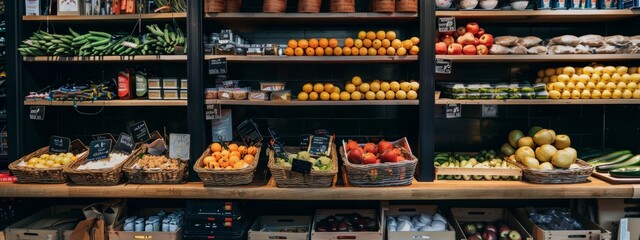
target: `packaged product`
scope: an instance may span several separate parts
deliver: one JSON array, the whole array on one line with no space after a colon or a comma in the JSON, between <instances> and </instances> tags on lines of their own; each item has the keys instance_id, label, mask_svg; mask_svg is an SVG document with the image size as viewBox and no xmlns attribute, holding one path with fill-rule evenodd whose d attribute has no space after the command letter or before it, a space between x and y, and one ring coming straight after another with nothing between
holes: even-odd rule
<instances>
[{"instance_id":1,"label":"packaged product","mask_svg":"<svg viewBox=\"0 0 640 240\"><path fill-rule=\"evenodd\" d=\"M499 36L494 39L494 44L497 44L502 46L509 47L517 45L519 40L520 40L518 37L514 36Z\"/></svg>"},{"instance_id":2,"label":"packaged product","mask_svg":"<svg viewBox=\"0 0 640 240\"><path fill-rule=\"evenodd\" d=\"M540 44L542 41L543 40L538 37L532 36L526 36L528 37L523 37L519 39L518 44L527 48L529 48L540 45Z\"/></svg>"},{"instance_id":3,"label":"packaged product","mask_svg":"<svg viewBox=\"0 0 640 240\"><path fill-rule=\"evenodd\" d=\"M631 42L631 39L628 37L620 35L615 35L611 36L605 37L605 43L609 45L612 45L618 47L624 47L628 46Z\"/></svg>"},{"instance_id":4,"label":"packaged product","mask_svg":"<svg viewBox=\"0 0 640 240\"><path fill-rule=\"evenodd\" d=\"M549 47L548 48L548 54L575 54L576 52L576 51L575 47L571 46L558 45L554 45Z\"/></svg>"},{"instance_id":5,"label":"packaged product","mask_svg":"<svg viewBox=\"0 0 640 240\"><path fill-rule=\"evenodd\" d=\"M229 100L233 99L233 88L218 88L218 98L221 99L225 100Z\"/></svg>"},{"instance_id":6,"label":"packaged product","mask_svg":"<svg viewBox=\"0 0 640 240\"><path fill-rule=\"evenodd\" d=\"M269 92L276 91L280 91L284 90L285 86L285 83L283 82L261 82L260 85L260 90L262 91Z\"/></svg>"},{"instance_id":7,"label":"packaged product","mask_svg":"<svg viewBox=\"0 0 640 240\"><path fill-rule=\"evenodd\" d=\"M510 48L510 54L517 55L526 55L528 53L528 49L526 47L518 45L517 45Z\"/></svg>"},{"instance_id":8,"label":"packaged product","mask_svg":"<svg viewBox=\"0 0 640 240\"><path fill-rule=\"evenodd\" d=\"M590 52L590 48L587 46L580 44L579 45L575 47L575 53L578 54L589 54Z\"/></svg>"},{"instance_id":9,"label":"packaged product","mask_svg":"<svg viewBox=\"0 0 640 240\"><path fill-rule=\"evenodd\" d=\"M208 99L217 99L218 97L218 88L206 88L205 91L205 98Z\"/></svg>"},{"instance_id":10,"label":"packaged product","mask_svg":"<svg viewBox=\"0 0 640 240\"><path fill-rule=\"evenodd\" d=\"M603 46L595 49L595 53L598 54L615 54L618 50L618 48L612 45L607 44Z\"/></svg>"},{"instance_id":11,"label":"packaged product","mask_svg":"<svg viewBox=\"0 0 640 240\"><path fill-rule=\"evenodd\" d=\"M528 55L529 54L535 55L546 54L547 50L548 50L546 46L533 46L535 47L530 47L527 51Z\"/></svg>"},{"instance_id":12,"label":"packaged product","mask_svg":"<svg viewBox=\"0 0 640 240\"><path fill-rule=\"evenodd\" d=\"M269 94L265 92L259 91L251 91L249 94L249 100L262 100L260 101L268 100L269 98Z\"/></svg>"},{"instance_id":13,"label":"packaged product","mask_svg":"<svg viewBox=\"0 0 640 240\"><path fill-rule=\"evenodd\" d=\"M600 35L590 34L589 35L585 35L580 37L579 39L579 43L582 45L592 47L599 47L603 45L604 45L604 37Z\"/></svg>"},{"instance_id":14,"label":"packaged product","mask_svg":"<svg viewBox=\"0 0 640 240\"><path fill-rule=\"evenodd\" d=\"M232 92L233 99L238 100L244 100L248 98L249 90L250 89L244 88L235 88L237 89L233 89Z\"/></svg>"},{"instance_id":15,"label":"packaged product","mask_svg":"<svg viewBox=\"0 0 640 240\"><path fill-rule=\"evenodd\" d=\"M284 90L282 91L276 91L272 92L270 96L270 100L275 101L291 101L291 91L289 90Z\"/></svg>"},{"instance_id":16,"label":"packaged product","mask_svg":"<svg viewBox=\"0 0 640 240\"><path fill-rule=\"evenodd\" d=\"M494 44L490 49L490 54L495 55L506 55L510 53L510 48L498 44Z\"/></svg>"},{"instance_id":17,"label":"packaged product","mask_svg":"<svg viewBox=\"0 0 640 240\"><path fill-rule=\"evenodd\" d=\"M557 37L551 39L550 44L553 45L563 45L575 47L576 46L580 43L580 39L577 37L573 35L565 35Z\"/></svg>"},{"instance_id":18,"label":"packaged product","mask_svg":"<svg viewBox=\"0 0 640 240\"><path fill-rule=\"evenodd\" d=\"M549 97L549 95L547 91L546 90L544 91L537 91L535 94L535 98L538 99L548 99Z\"/></svg>"},{"instance_id":19,"label":"packaged product","mask_svg":"<svg viewBox=\"0 0 640 240\"><path fill-rule=\"evenodd\" d=\"M638 36L634 36L630 37L630 41L632 46L639 47L640 47L640 35L636 35Z\"/></svg>"}]
</instances>

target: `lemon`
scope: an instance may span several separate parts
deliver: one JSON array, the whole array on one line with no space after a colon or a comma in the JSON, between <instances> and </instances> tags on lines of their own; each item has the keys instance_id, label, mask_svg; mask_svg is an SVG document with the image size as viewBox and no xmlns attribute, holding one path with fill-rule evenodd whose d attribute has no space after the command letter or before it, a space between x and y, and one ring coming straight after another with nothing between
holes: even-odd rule
<instances>
[{"instance_id":1,"label":"lemon","mask_svg":"<svg viewBox=\"0 0 640 240\"><path fill-rule=\"evenodd\" d=\"M596 89L596 84L592 82L590 82L586 84L585 89L591 91L595 89Z\"/></svg>"},{"instance_id":2,"label":"lemon","mask_svg":"<svg viewBox=\"0 0 640 240\"><path fill-rule=\"evenodd\" d=\"M566 87L566 85L565 84L561 82L556 82L558 83L554 83L553 86L553 90L556 90L561 91L565 89Z\"/></svg>"},{"instance_id":3,"label":"lemon","mask_svg":"<svg viewBox=\"0 0 640 240\"><path fill-rule=\"evenodd\" d=\"M607 83L611 81L611 75L607 74L608 73L603 73L601 77L601 82L603 82Z\"/></svg>"},{"instance_id":4,"label":"lemon","mask_svg":"<svg viewBox=\"0 0 640 240\"><path fill-rule=\"evenodd\" d=\"M358 39L365 39L367 34L365 31L360 31L358 34Z\"/></svg>"},{"instance_id":5,"label":"lemon","mask_svg":"<svg viewBox=\"0 0 640 240\"><path fill-rule=\"evenodd\" d=\"M622 91L617 89L613 91L612 96L613 99L618 99L622 98L623 93L622 92Z\"/></svg>"},{"instance_id":6,"label":"lemon","mask_svg":"<svg viewBox=\"0 0 640 240\"><path fill-rule=\"evenodd\" d=\"M390 90L390 86L389 82L382 82L380 85L380 90L386 92Z\"/></svg>"},{"instance_id":7,"label":"lemon","mask_svg":"<svg viewBox=\"0 0 640 240\"><path fill-rule=\"evenodd\" d=\"M393 100L395 97L395 93L392 91L390 90L386 92L385 96L387 100Z\"/></svg>"},{"instance_id":8,"label":"lemon","mask_svg":"<svg viewBox=\"0 0 640 240\"><path fill-rule=\"evenodd\" d=\"M633 92L634 91L637 89L637 84L634 82L629 82L627 85L627 89Z\"/></svg>"},{"instance_id":9,"label":"lemon","mask_svg":"<svg viewBox=\"0 0 640 240\"><path fill-rule=\"evenodd\" d=\"M561 93L557 90L553 90L549 91L549 97L552 99L560 99L561 97Z\"/></svg>"},{"instance_id":10,"label":"lemon","mask_svg":"<svg viewBox=\"0 0 640 240\"><path fill-rule=\"evenodd\" d=\"M576 69L572 67L568 66L568 67L563 68L562 73L570 76L576 73Z\"/></svg>"},{"instance_id":11,"label":"lemon","mask_svg":"<svg viewBox=\"0 0 640 240\"><path fill-rule=\"evenodd\" d=\"M610 75L614 74L615 73L617 69L615 67L611 66L606 66L604 69L604 73L606 73Z\"/></svg>"},{"instance_id":12,"label":"lemon","mask_svg":"<svg viewBox=\"0 0 640 240\"><path fill-rule=\"evenodd\" d=\"M594 68L594 74L597 75L602 75L604 72L604 67L600 66L598 66Z\"/></svg>"},{"instance_id":13,"label":"lemon","mask_svg":"<svg viewBox=\"0 0 640 240\"><path fill-rule=\"evenodd\" d=\"M611 77L611 82L613 82L617 84L618 82L622 81L622 76L620 74L616 73L614 73Z\"/></svg>"},{"instance_id":14,"label":"lemon","mask_svg":"<svg viewBox=\"0 0 640 240\"><path fill-rule=\"evenodd\" d=\"M622 77L621 82L627 83L631 82L631 75L627 73L624 74L620 77Z\"/></svg>"},{"instance_id":15,"label":"lemon","mask_svg":"<svg viewBox=\"0 0 640 240\"><path fill-rule=\"evenodd\" d=\"M586 74L581 74L579 77L579 82L583 83L587 83L590 79L590 76Z\"/></svg>"},{"instance_id":16,"label":"lemon","mask_svg":"<svg viewBox=\"0 0 640 240\"><path fill-rule=\"evenodd\" d=\"M612 91L616 89L617 88L617 84L612 82L608 82L610 83L607 83L606 88L606 90Z\"/></svg>"},{"instance_id":17,"label":"lemon","mask_svg":"<svg viewBox=\"0 0 640 240\"><path fill-rule=\"evenodd\" d=\"M407 92L407 99L410 100L416 100L418 97L417 92L413 90L411 90Z\"/></svg>"},{"instance_id":18,"label":"lemon","mask_svg":"<svg viewBox=\"0 0 640 240\"><path fill-rule=\"evenodd\" d=\"M628 73L629 68L625 66L619 66L616 68L616 72L621 75L623 75L627 73Z\"/></svg>"},{"instance_id":19,"label":"lemon","mask_svg":"<svg viewBox=\"0 0 640 240\"><path fill-rule=\"evenodd\" d=\"M309 94L305 92L300 92L298 95L298 100L301 101L305 101L309 99Z\"/></svg>"},{"instance_id":20,"label":"lemon","mask_svg":"<svg viewBox=\"0 0 640 240\"><path fill-rule=\"evenodd\" d=\"M361 100L362 96L362 93L358 92L359 91L355 91L351 93L351 100Z\"/></svg>"},{"instance_id":21,"label":"lemon","mask_svg":"<svg viewBox=\"0 0 640 240\"><path fill-rule=\"evenodd\" d=\"M591 92L590 94L589 90L583 90L580 94L580 98L583 99L589 99L591 96Z\"/></svg>"},{"instance_id":22,"label":"lemon","mask_svg":"<svg viewBox=\"0 0 640 240\"><path fill-rule=\"evenodd\" d=\"M601 98L604 99L610 99L612 96L612 92L608 90L606 90L602 91L602 93Z\"/></svg>"},{"instance_id":23,"label":"lemon","mask_svg":"<svg viewBox=\"0 0 640 240\"><path fill-rule=\"evenodd\" d=\"M596 83L600 82L601 80L601 79L600 75L594 74L593 74L590 79L589 82Z\"/></svg>"},{"instance_id":24,"label":"lemon","mask_svg":"<svg viewBox=\"0 0 640 240\"><path fill-rule=\"evenodd\" d=\"M319 94L320 93L324 91L324 85L320 83L316 83L313 88L313 91Z\"/></svg>"},{"instance_id":25,"label":"lemon","mask_svg":"<svg viewBox=\"0 0 640 240\"><path fill-rule=\"evenodd\" d=\"M575 75L575 74L571 76L570 81L570 82L575 83L579 82L581 78L580 79L580 75Z\"/></svg>"},{"instance_id":26,"label":"lemon","mask_svg":"<svg viewBox=\"0 0 640 240\"><path fill-rule=\"evenodd\" d=\"M581 95L580 91L576 90L573 90L571 93L571 99L580 99Z\"/></svg>"},{"instance_id":27,"label":"lemon","mask_svg":"<svg viewBox=\"0 0 640 240\"><path fill-rule=\"evenodd\" d=\"M374 82L371 83L369 89L370 87L370 91L377 92L380 90L380 83L375 81L374 79Z\"/></svg>"},{"instance_id":28,"label":"lemon","mask_svg":"<svg viewBox=\"0 0 640 240\"><path fill-rule=\"evenodd\" d=\"M411 83L407 82L403 82L401 83L400 84L400 89L406 92L407 92L412 89L411 87Z\"/></svg>"},{"instance_id":29,"label":"lemon","mask_svg":"<svg viewBox=\"0 0 640 240\"><path fill-rule=\"evenodd\" d=\"M324 86L324 91L326 91L328 93L332 93L334 90L334 85L330 83L325 83Z\"/></svg>"},{"instance_id":30,"label":"lemon","mask_svg":"<svg viewBox=\"0 0 640 240\"><path fill-rule=\"evenodd\" d=\"M571 97L571 92L567 90L564 90L562 93L561 98L564 99L570 99Z\"/></svg>"},{"instance_id":31,"label":"lemon","mask_svg":"<svg viewBox=\"0 0 640 240\"><path fill-rule=\"evenodd\" d=\"M568 84L567 82L565 89L569 91L571 91L575 89L576 87L576 86L573 82L569 82Z\"/></svg>"},{"instance_id":32,"label":"lemon","mask_svg":"<svg viewBox=\"0 0 640 240\"><path fill-rule=\"evenodd\" d=\"M632 75L631 73L631 78L630 78L632 82L639 83L640 81L640 73L633 73Z\"/></svg>"},{"instance_id":33,"label":"lemon","mask_svg":"<svg viewBox=\"0 0 640 240\"><path fill-rule=\"evenodd\" d=\"M640 99L640 89L638 89L634 91L632 97L632 98L636 99Z\"/></svg>"},{"instance_id":34,"label":"lemon","mask_svg":"<svg viewBox=\"0 0 640 240\"><path fill-rule=\"evenodd\" d=\"M400 88L400 84L396 81L392 81L390 84L390 90L394 92L397 92Z\"/></svg>"},{"instance_id":35,"label":"lemon","mask_svg":"<svg viewBox=\"0 0 640 240\"><path fill-rule=\"evenodd\" d=\"M327 92L323 92L321 93L320 94L320 100L325 101L330 100L330 94Z\"/></svg>"},{"instance_id":36,"label":"lemon","mask_svg":"<svg viewBox=\"0 0 640 240\"><path fill-rule=\"evenodd\" d=\"M377 91L376 94L376 100L384 100L386 96L385 92L381 91Z\"/></svg>"},{"instance_id":37,"label":"lemon","mask_svg":"<svg viewBox=\"0 0 640 240\"><path fill-rule=\"evenodd\" d=\"M373 92L371 91L367 91L369 92L366 92L365 97L366 100L375 100L376 96L377 95Z\"/></svg>"},{"instance_id":38,"label":"lemon","mask_svg":"<svg viewBox=\"0 0 640 240\"><path fill-rule=\"evenodd\" d=\"M356 87L355 85L350 83L351 84L347 84L345 87L346 92L351 93L356 91Z\"/></svg>"},{"instance_id":39,"label":"lemon","mask_svg":"<svg viewBox=\"0 0 640 240\"><path fill-rule=\"evenodd\" d=\"M594 88L600 91L602 91L606 89L607 88L607 84L603 82L600 82L596 84L596 88Z\"/></svg>"},{"instance_id":40,"label":"lemon","mask_svg":"<svg viewBox=\"0 0 640 240\"><path fill-rule=\"evenodd\" d=\"M370 89L370 85L367 83L362 83L359 87L359 91L363 93L365 93L369 91Z\"/></svg>"},{"instance_id":41,"label":"lemon","mask_svg":"<svg viewBox=\"0 0 640 240\"><path fill-rule=\"evenodd\" d=\"M404 90L400 90L398 91L397 91L395 95L396 99L401 100L405 100L407 98L407 94Z\"/></svg>"},{"instance_id":42,"label":"lemon","mask_svg":"<svg viewBox=\"0 0 640 240\"><path fill-rule=\"evenodd\" d=\"M575 89L581 91L585 89L586 88L585 83L581 82L578 82L577 84L576 82Z\"/></svg>"},{"instance_id":43,"label":"lemon","mask_svg":"<svg viewBox=\"0 0 640 240\"><path fill-rule=\"evenodd\" d=\"M583 74L592 75L594 72L594 68L590 66L585 66L587 67L584 67L582 72Z\"/></svg>"},{"instance_id":44,"label":"lemon","mask_svg":"<svg viewBox=\"0 0 640 240\"><path fill-rule=\"evenodd\" d=\"M624 82L620 82L617 84L617 88L615 89L621 90L621 91L626 89L627 88L627 84L624 83Z\"/></svg>"},{"instance_id":45,"label":"lemon","mask_svg":"<svg viewBox=\"0 0 640 240\"><path fill-rule=\"evenodd\" d=\"M600 99L601 97L601 92L598 90L593 90L591 93L591 99Z\"/></svg>"},{"instance_id":46,"label":"lemon","mask_svg":"<svg viewBox=\"0 0 640 240\"><path fill-rule=\"evenodd\" d=\"M350 100L351 94L348 92L341 92L340 95L340 100L345 101L346 101Z\"/></svg>"},{"instance_id":47,"label":"lemon","mask_svg":"<svg viewBox=\"0 0 640 240\"><path fill-rule=\"evenodd\" d=\"M570 77L568 75L564 74L559 74L561 75L557 75L557 82L559 82L566 83L570 81Z\"/></svg>"},{"instance_id":48,"label":"lemon","mask_svg":"<svg viewBox=\"0 0 640 240\"><path fill-rule=\"evenodd\" d=\"M622 93L622 98L627 99L628 99L632 98L633 92L627 89Z\"/></svg>"}]
</instances>

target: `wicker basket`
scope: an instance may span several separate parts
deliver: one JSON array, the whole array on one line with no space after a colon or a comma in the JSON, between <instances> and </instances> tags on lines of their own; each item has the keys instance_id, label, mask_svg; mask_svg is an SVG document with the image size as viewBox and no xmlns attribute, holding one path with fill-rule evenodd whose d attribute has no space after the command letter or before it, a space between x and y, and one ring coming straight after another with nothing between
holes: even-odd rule
<instances>
[{"instance_id":1,"label":"wicker basket","mask_svg":"<svg viewBox=\"0 0 640 240\"><path fill-rule=\"evenodd\" d=\"M132 161L129 161L124 165L123 170L125 173L129 182L139 184L173 184L186 183L188 179L188 160L179 160L179 164L178 169L174 170L164 170L156 169L152 170L134 169L133 167L141 157L141 155L136 155ZM144 150L141 152L145 152Z\"/></svg>"},{"instance_id":2,"label":"wicker basket","mask_svg":"<svg viewBox=\"0 0 640 240\"><path fill-rule=\"evenodd\" d=\"M319 13L321 8L322 0L298 0L298 12L303 13Z\"/></svg>"},{"instance_id":3,"label":"wicker basket","mask_svg":"<svg viewBox=\"0 0 640 240\"><path fill-rule=\"evenodd\" d=\"M418 11L418 0L397 0L396 3L396 10L397 12L410 13L417 13Z\"/></svg>"},{"instance_id":4,"label":"wicker basket","mask_svg":"<svg viewBox=\"0 0 640 240\"><path fill-rule=\"evenodd\" d=\"M418 160L411 152L411 150L405 137L400 140L393 142L393 145L400 148L406 160L402 162L394 163L368 164L369 165L358 164L354 164L348 161L347 157L347 153L344 146L346 144L345 141L340 149L347 176L350 186L362 187L399 186L411 185L414 179L414 175Z\"/></svg>"},{"instance_id":5,"label":"wicker basket","mask_svg":"<svg viewBox=\"0 0 640 240\"><path fill-rule=\"evenodd\" d=\"M287 0L264 0L263 7L263 12L266 13L284 13L286 10Z\"/></svg>"},{"instance_id":6,"label":"wicker basket","mask_svg":"<svg viewBox=\"0 0 640 240\"><path fill-rule=\"evenodd\" d=\"M373 10L374 12L383 13L391 13L395 12L396 5L395 0L373 0Z\"/></svg>"},{"instance_id":7,"label":"wicker basket","mask_svg":"<svg viewBox=\"0 0 640 240\"><path fill-rule=\"evenodd\" d=\"M206 149L200 158L196 162L194 166L194 170L198 175L206 187L207 186L225 186L244 185L249 184L253 181L253 177L257 167L259 161L259 157L261 152L261 147L256 146L257 150L253 163L244 169L236 170L232 170L220 169L218 170L206 169L202 167L203 161L205 157L211 155L211 149Z\"/></svg>"},{"instance_id":8,"label":"wicker basket","mask_svg":"<svg viewBox=\"0 0 640 240\"><path fill-rule=\"evenodd\" d=\"M330 170L320 171L312 170L310 174L304 174L297 172L292 172L290 167L286 167L276 164L275 155L274 151L270 150L267 150L269 158L268 166L275 180L277 187L284 188L308 188L331 187L338 172L338 159L336 145L332 144L331 158L333 161L333 168ZM288 152L296 153L299 151L299 147L285 147Z\"/></svg>"},{"instance_id":9,"label":"wicker basket","mask_svg":"<svg viewBox=\"0 0 640 240\"><path fill-rule=\"evenodd\" d=\"M229 12L233 13L240 12L242 3L242 0L226 0L226 8L225 12Z\"/></svg>"},{"instance_id":10,"label":"wicker basket","mask_svg":"<svg viewBox=\"0 0 640 240\"><path fill-rule=\"evenodd\" d=\"M330 0L330 12L337 13L351 13L355 12L355 0Z\"/></svg>"},{"instance_id":11,"label":"wicker basket","mask_svg":"<svg viewBox=\"0 0 640 240\"><path fill-rule=\"evenodd\" d=\"M123 166L129 162L135 160L140 151L141 150L137 149L126 159L121 163L112 168L107 169L83 170L76 169L86 162L86 158L78 159L74 162L66 166L65 166L64 170L68 175L73 183L79 185L102 186L107 186L118 185L121 181L124 174L122 170Z\"/></svg>"},{"instance_id":12,"label":"wicker basket","mask_svg":"<svg viewBox=\"0 0 640 240\"><path fill-rule=\"evenodd\" d=\"M522 164L514 161L507 160L519 167L523 169L523 178L528 181L532 183L538 183L547 184L551 183L556 184L566 184L586 182L587 180L594 170L594 167L588 163L582 160L578 159L575 163L580 166L580 168L566 169L540 170L533 170L528 168Z\"/></svg>"},{"instance_id":13,"label":"wicker basket","mask_svg":"<svg viewBox=\"0 0 640 240\"><path fill-rule=\"evenodd\" d=\"M226 0L205 0L204 4L205 6L205 12L210 13L219 13L224 11L225 10L225 6Z\"/></svg>"},{"instance_id":14,"label":"wicker basket","mask_svg":"<svg viewBox=\"0 0 640 240\"><path fill-rule=\"evenodd\" d=\"M67 175L64 171L64 167L57 168L37 169L20 166L20 162L27 161L34 157L38 157L44 154L49 154L49 147L47 146L35 151L11 163L8 167L16 177L18 183L63 183L67 182ZM76 139L70 143L73 153L82 154L76 160L87 157L87 149L80 140Z\"/></svg>"}]
</instances>

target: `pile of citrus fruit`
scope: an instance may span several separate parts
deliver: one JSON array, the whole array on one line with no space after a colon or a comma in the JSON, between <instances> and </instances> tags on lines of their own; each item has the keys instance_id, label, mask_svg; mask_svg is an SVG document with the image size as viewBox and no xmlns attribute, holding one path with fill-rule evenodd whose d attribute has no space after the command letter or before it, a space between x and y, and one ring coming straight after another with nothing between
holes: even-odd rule
<instances>
[{"instance_id":1,"label":"pile of citrus fruit","mask_svg":"<svg viewBox=\"0 0 640 240\"><path fill-rule=\"evenodd\" d=\"M419 46L420 40L417 36L403 41L398 39L394 31L383 31L381 30L376 32L372 31L359 31L357 39L349 38L344 39L341 46L337 39L333 38L320 38L302 39L298 40L292 39L288 41L288 46L283 53L288 56L386 56L394 56L417 55L419 52Z\"/></svg>"},{"instance_id":2,"label":"pile of citrus fruit","mask_svg":"<svg viewBox=\"0 0 640 240\"><path fill-rule=\"evenodd\" d=\"M211 155L204 158L202 167L206 169L226 169L231 170L244 169L254 162L257 154L257 148L253 146L249 147L232 143L228 144L215 142L210 145L210 149Z\"/></svg>"},{"instance_id":3,"label":"pile of citrus fruit","mask_svg":"<svg viewBox=\"0 0 640 240\"><path fill-rule=\"evenodd\" d=\"M416 100L418 97L417 93L419 89L420 84L414 80L406 81L388 81L374 80L370 82L364 82L361 77L355 75L351 80L346 82L344 86L344 91L330 83L308 83L303 85L302 89L297 98L300 101L317 101L315 100L328 101L371 100Z\"/></svg>"}]
</instances>

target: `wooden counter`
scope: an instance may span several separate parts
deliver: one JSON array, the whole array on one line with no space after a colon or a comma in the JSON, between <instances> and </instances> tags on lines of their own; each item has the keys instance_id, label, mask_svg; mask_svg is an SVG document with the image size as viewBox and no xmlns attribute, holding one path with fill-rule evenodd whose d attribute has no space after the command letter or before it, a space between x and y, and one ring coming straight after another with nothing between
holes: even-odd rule
<instances>
[{"instance_id":1,"label":"wooden counter","mask_svg":"<svg viewBox=\"0 0 640 240\"><path fill-rule=\"evenodd\" d=\"M102 198L106 197L115 198L164 198L187 199L191 198L222 199L286 200L427 200L450 199L540 199L605 198L633 198L635 185L613 185L591 177L590 182L579 184L559 184L551 185L531 184L519 181L439 181L431 183L415 183L411 186L399 187L366 188L348 187L340 187L309 189L278 188L271 185L257 184L235 187L203 187L202 183L196 182L179 185L143 185L133 184L103 187L77 186L62 184L22 184L0 183L0 197L51 197L62 198L73 197Z\"/></svg>"}]
</instances>

